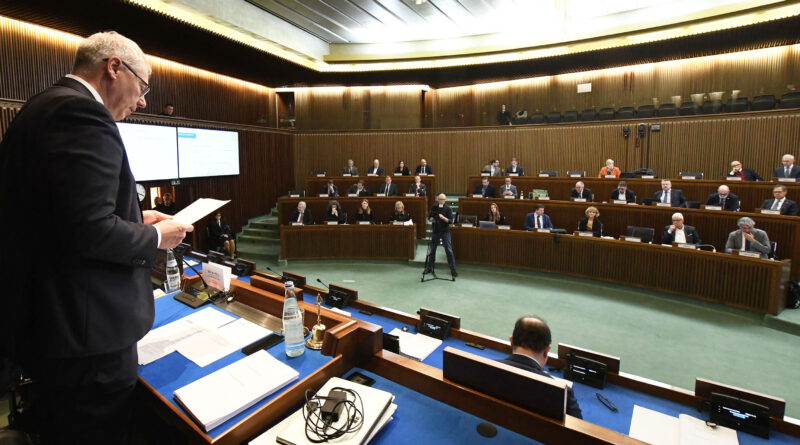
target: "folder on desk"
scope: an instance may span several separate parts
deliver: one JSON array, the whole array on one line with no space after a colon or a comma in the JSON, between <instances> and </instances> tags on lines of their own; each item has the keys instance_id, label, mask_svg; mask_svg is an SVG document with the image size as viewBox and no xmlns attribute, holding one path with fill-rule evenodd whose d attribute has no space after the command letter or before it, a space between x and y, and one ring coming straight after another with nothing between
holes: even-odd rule
<instances>
[{"instance_id":1,"label":"folder on desk","mask_svg":"<svg viewBox=\"0 0 800 445\"><path fill-rule=\"evenodd\" d=\"M266 350L261 350L193 382L175 391L173 397L200 426L207 432L218 426L299 377L299 373L294 369L274 358Z\"/></svg>"},{"instance_id":2,"label":"folder on desk","mask_svg":"<svg viewBox=\"0 0 800 445\"><path fill-rule=\"evenodd\" d=\"M414 334L408 332L404 332L398 328L394 328L389 334L399 338L400 350L400 355L420 361L424 360L443 343L441 340L418 333Z\"/></svg>"},{"instance_id":3,"label":"folder on desk","mask_svg":"<svg viewBox=\"0 0 800 445\"><path fill-rule=\"evenodd\" d=\"M736 431L725 427L719 426L713 428L706 425L704 421L685 414L675 417L635 405L634 406L629 435L633 438L647 442L653 445L685 445L696 444L719 445L738 445L738 437Z\"/></svg>"}]
</instances>

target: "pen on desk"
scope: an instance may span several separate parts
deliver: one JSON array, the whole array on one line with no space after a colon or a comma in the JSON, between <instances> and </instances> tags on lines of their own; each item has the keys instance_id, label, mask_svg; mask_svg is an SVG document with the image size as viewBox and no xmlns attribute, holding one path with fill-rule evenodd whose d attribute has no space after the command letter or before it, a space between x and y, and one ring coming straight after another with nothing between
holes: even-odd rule
<instances>
[{"instance_id":1,"label":"pen on desk","mask_svg":"<svg viewBox=\"0 0 800 445\"><path fill-rule=\"evenodd\" d=\"M613 412L617 412L618 408L608 399L599 393L596 393L596 396L600 402Z\"/></svg>"}]
</instances>

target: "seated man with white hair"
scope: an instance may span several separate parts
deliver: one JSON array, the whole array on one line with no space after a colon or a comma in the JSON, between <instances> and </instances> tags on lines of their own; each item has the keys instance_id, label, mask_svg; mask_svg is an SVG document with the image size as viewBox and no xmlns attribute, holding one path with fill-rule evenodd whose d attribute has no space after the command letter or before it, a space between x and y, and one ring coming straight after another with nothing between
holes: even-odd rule
<instances>
[{"instance_id":1,"label":"seated man with white hair","mask_svg":"<svg viewBox=\"0 0 800 445\"><path fill-rule=\"evenodd\" d=\"M776 168L773 172L773 178L800 178L800 167L794 165L794 156L790 154L785 154L782 158L782 166Z\"/></svg>"},{"instance_id":2,"label":"seated man with white hair","mask_svg":"<svg viewBox=\"0 0 800 445\"><path fill-rule=\"evenodd\" d=\"M313 218L309 209L304 201L300 201L297 206L297 209L294 213L289 223L301 223L304 225L311 225L314 223Z\"/></svg>"},{"instance_id":3,"label":"seated man with white hair","mask_svg":"<svg viewBox=\"0 0 800 445\"><path fill-rule=\"evenodd\" d=\"M677 212L672 215L672 225L666 226L662 238L661 244L671 244L674 242L686 244L693 244L698 245L702 243L702 242L694 226L686 225L684 223L684 217L681 213Z\"/></svg>"},{"instance_id":4,"label":"seated man with white hair","mask_svg":"<svg viewBox=\"0 0 800 445\"><path fill-rule=\"evenodd\" d=\"M758 252L763 259L767 259L771 251L771 244L765 231L755 228L755 221L748 217L741 217L737 223L739 229L730 233L726 243L725 252L730 253L734 250Z\"/></svg>"},{"instance_id":5,"label":"seated man with white hair","mask_svg":"<svg viewBox=\"0 0 800 445\"><path fill-rule=\"evenodd\" d=\"M580 199L584 199L588 202L592 202L593 198L591 189L585 188L583 181L577 181L574 187L571 191L570 198L573 199L577 198Z\"/></svg>"},{"instance_id":6,"label":"seated man with white hair","mask_svg":"<svg viewBox=\"0 0 800 445\"><path fill-rule=\"evenodd\" d=\"M727 185L720 185L717 190L717 192L709 195L706 201L706 206L719 206L725 211L739 211L740 204L738 196L732 193Z\"/></svg>"},{"instance_id":7,"label":"seated man with white hair","mask_svg":"<svg viewBox=\"0 0 800 445\"><path fill-rule=\"evenodd\" d=\"M608 159L605 166L601 168L598 174L597 178L603 178L607 176L613 176L618 178L621 174L620 169L613 164L615 164L613 159Z\"/></svg>"}]
</instances>

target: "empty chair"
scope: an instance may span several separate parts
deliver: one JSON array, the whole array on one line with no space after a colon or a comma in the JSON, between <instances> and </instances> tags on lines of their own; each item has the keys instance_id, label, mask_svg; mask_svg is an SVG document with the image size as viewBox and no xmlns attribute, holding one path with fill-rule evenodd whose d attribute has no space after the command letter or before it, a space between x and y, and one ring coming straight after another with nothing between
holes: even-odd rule
<instances>
[{"instance_id":1,"label":"empty chair","mask_svg":"<svg viewBox=\"0 0 800 445\"><path fill-rule=\"evenodd\" d=\"M682 171L678 173L681 178L688 177L693 177L696 179L702 179L703 177L703 172L696 172Z\"/></svg>"},{"instance_id":2,"label":"empty chair","mask_svg":"<svg viewBox=\"0 0 800 445\"><path fill-rule=\"evenodd\" d=\"M651 169L647 168L640 168L635 170L631 173L638 176L642 176L644 175L657 177L655 171Z\"/></svg>"},{"instance_id":3,"label":"empty chair","mask_svg":"<svg viewBox=\"0 0 800 445\"><path fill-rule=\"evenodd\" d=\"M632 172L622 172L619 177L621 179L625 179L636 178L636 174Z\"/></svg>"},{"instance_id":4,"label":"empty chair","mask_svg":"<svg viewBox=\"0 0 800 445\"><path fill-rule=\"evenodd\" d=\"M800 108L800 92L794 92L785 94L781 97L780 104L780 108L784 109L789 108Z\"/></svg>"},{"instance_id":5,"label":"empty chair","mask_svg":"<svg viewBox=\"0 0 800 445\"><path fill-rule=\"evenodd\" d=\"M563 122L577 122L578 120L578 112L575 110L565 111L563 118Z\"/></svg>"},{"instance_id":6,"label":"empty chair","mask_svg":"<svg viewBox=\"0 0 800 445\"><path fill-rule=\"evenodd\" d=\"M655 107L652 105L643 105L638 107L637 113L637 117L644 118L650 118L655 116Z\"/></svg>"},{"instance_id":7,"label":"empty chair","mask_svg":"<svg viewBox=\"0 0 800 445\"><path fill-rule=\"evenodd\" d=\"M554 177L558 176L557 170L541 170L540 173L540 175L547 175L550 177Z\"/></svg>"},{"instance_id":8,"label":"empty chair","mask_svg":"<svg viewBox=\"0 0 800 445\"><path fill-rule=\"evenodd\" d=\"M530 122L530 123L535 124L541 124L545 123L545 115L542 113L534 113L529 116Z\"/></svg>"},{"instance_id":9,"label":"empty chair","mask_svg":"<svg viewBox=\"0 0 800 445\"><path fill-rule=\"evenodd\" d=\"M615 116L615 110L612 108L602 108L599 112L599 120L613 120Z\"/></svg>"},{"instance_id":10,"label":"empty chair","mask_svg":"<svg viewBox=\"0 0 800 445\"><path fill-rule=\"evenodd\" d=\"M689 115L695 115L700 114L700 108L697 103L692 101L682 103L677 113L682 116Z\"/></svg>"},{"instance_id":11,"label":"empty chair","mask_svg":"<svg viewBox=\"0 0 800 445\"><path fill-rule=\"evenodd\" d=\"M585 177L586 175L586 171L567 171L567 175L571 177Z\"/></svg>"},{"instance_id":12,"label":"empty chair","mask_svg":"<svg viewBox=\"0 0 800 445\"><path fill-rule=\"evenodd\" d=\"M767 110L774 109L776 104L776 99L774 95L762 95L754 97L754 98L751 104L751 110Z\"/></svg>"},{"instance_id":13,"label":"empty chair","mask_svg":"<svg viewBox=\"0 0 800 445\"><path fill-rule=\"evenodd\" d=\"M710 100L705 102L704 102L701 108L703 114L715 114L724 112L725 108L723 102L720 100Z\"/></svg>"},{"instance_id":14,"label":"empty chair","mask_svg":"<svg viewBox=\"0 0 800 445\"><path fill-rule=\"evenodd\" d=\"M562 121L562 116L560 112L554 111L555 112L551 112L547 113L546 118L547 123L558 123Z\"/></svg>"},{"instance_id":15,"label":"empty chair","mask_svg":"<svg viewBox=\"0 0 800 445\"><path fill-rule=\"evenodd\" d=\"M579 120L583 122L589 121L593 121L597 119L597 112L593 109L589 108L591 109L586 109L581 112Z\"/></svg>"},{"instance_id":16,"label":"empty chair","mask_svg":"<svg viewBox=\"0 0 800 445\"><path fill-rule=\"evenodd\" d=\"M670 116L677 116L677 109L674 103L665 103L660 106L657 111L657 116L661 117Z\"/></svg>"},{"instance_id":17,"label":"empty chair","mask_svg":"<svg viewBox=\"0 0 800 445\"><path fill-rule=\"evenodd\" d=\"M686 208L695 209L700 209L701 202L697 201L689 201L687 200L685 204L686 206Z\"/></svg>"},{"instance_id":18,"label":"empty chair","mask_svg":"<svg viewBox=\"0 0 800 445\"><path fill-rule=\"evenodd\" d=\"M653 241L654 233L654 229L650 227L631 226L627 226L626 231L626 236L636 237L640 238L642 243L650 243Z\"/></svg>"},{"instance_id":19,"label":"empty chair","mask_svg":"<svg viewBox=\"0 0 800 445\"><path fill-rule=\"evenodd\" d=\"M746 97L742 97L735 99L730 99L726 106L726 112L743 112L747 111L749 107L749 103Z\"/></svg>"},{"instance_id":20,"label":"empty chair","mask_svg":"<svg viewBox=\"0 0 800 445\"><path fill-rule=\"evenodd\" d=\"M635 117L635 111L634 107L627 106L625 107L621 107L617 112L617 119L631 119Z\"/></svg>"}]
</instances>

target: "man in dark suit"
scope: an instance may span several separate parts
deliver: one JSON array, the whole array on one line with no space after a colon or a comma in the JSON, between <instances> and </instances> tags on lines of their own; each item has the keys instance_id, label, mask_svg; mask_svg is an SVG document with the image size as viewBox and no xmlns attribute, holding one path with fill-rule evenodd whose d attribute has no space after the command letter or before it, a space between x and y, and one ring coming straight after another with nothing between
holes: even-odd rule
<instances>
[{"instance_id":1,"label":"man in dark suit","mask_svg":"<svg viewBox=\"0 0 800 445\"><path fill-rule=\"evenodd\" d=\"M370 192L366 188L364 184L364 180L360 179L357 183L351 186L348 190L348 195L355 195L359 197L365 196L369 196Z\"/></svg>"},{"instance_id":2,"label":"man in dark suit","mask_svg":"<svg viewBox=\"0 0 800 445\"><path fill-rule=\"evenodd\" d=\"M506 168L506 174L512 176L524 176L524 171L523 167L519 166L517 158L513 157L515 158L512 158L510 166Z\"/></svg>"},{"instance_id":3,"label":"man in dark suit","mask_svg":"<svg viewBox=\"0 0 800 445\"><path fill-rule=\"evenodd\" d=\"M553 229L553 226L550 217L544 213L545 211L544 205L538 204L536 207L535 211L526 215L524 228L529 231L537 229Z\"/></svg>"},{"instance_id":4,"label":"man in dark suit","mask_svg":"<svg viewBox=\"0 0 800 445\"><path fill-rule=\"evenodd\" d=\"M584 183L582 181L578 181L575 186L571 191L570 197L573 199L576 198L580 199L584 199L588 202L593 202L593 196L591 190L585 187Z\"/></svg>"},{"instance_id":5,"label":"man in dark suit","mask_svg":"<svg viewBox=\"0 0 800 445\"><path fill-rule=\"evenodd\" d=\"M730 188L726 185L719 185L717 192L709 195L705 203L706 206L720 206L725 211L739 211L740 202L737 195L730 193Z\"/></svg>"},{"instance_id":6,"label":"man in dark suit","mask_svg":"<svg viewBox=\"0 0 800 445\"><path fill-rule=\"evenodd\" d=\"M538 317L530 316L517 319L510 341L513 355L498 361L502 363L547 377L551 377L545 370L546 364L552 341L550 329L544 320ZM572 388L567 386L567 401L566 414L582 419L582 413Z\"/></svg>"},{"instance_id":7,"label":"man in dark suit","mask_svg":"<svg viewBox=\"0 0 800 445\"><path fill-rule=\"evenodd\" d=\"M426 259L424 274L433 273L434 264L436 256L436 252L440 239L444 248L449 266L451 270L451 276L454 278L458 276L455 266L455 262L452 247L450 229L450 225L453 221L453 215L452 208L446 205L446 194L439 194L437 198L438 203L431 207L429 211L428 218L433 225L428 255Z\"/></svg>"},{"instance_id":8,"label":"man in dark suit","mask_svg":"<svg viewBox=\"0 0 800 445\"><path fill-rule=\"evenodd\" d=\"M373 162L373 166L369 168L367 174L373 176L383 176L384 174L384 169L381 165L380 167L380 162L377 158Z\"/></svg>"},{"instance_id":9,"label":"man in dark suit","mask_svg":"<svg viewBox=\"0 0 800 445\"><path fill-rule=\"evenodd\" d=\"M29 193L0 193L0 215L24 215L24 225L17 219L3 218L0 234L0 245L14 255L0 254L0 268L10 275L0 296L0 356L18 363L33 380L31 417L43 443L118 443L126 441L138 368L136 343L152 328L154 309L150 270L158 248L171 248L178 245L192 226L172 221L170 216L155 211L140 211L135 182L116 123L146 104L150 66L136 43L113 32L91 35L78 46L72 72L32 98L22 108L0 143L0 179L4 191L25 190ZM38 273L41 252L54 251L46 272ZM28 194L38 197L34 200L24 198ZM55 214L59 224L51 223Z\"/></svg>"},{"instance_id":10,"label":"man in dark suit","mask_svg":"<svg viewBox=\"0 0 800 445\"><path fill-rule=\"evenodd\" d=\"M627 188L627 182L623 180L618 182L618 188L612 191L610 197L610 201L619 200L623 200L627 202L627 203L636 202L635 193Z\"/></svg>"},{"instance_id":11,"label":"man in dark suit","mask_svg":"<svg viewBox=\"0 0 800 445\"><path fill-rule=\"evenodd\" d=\"M728 177L737 177L742 178L743 181L764 181L753 169L742 168L742 165L740 161L732 161L731 164L731 169L728 173Z\"/></svg>"},{"instance_id":12,"label":"man in dark suit","mask_svg":"<svg viewBox=\"0 0 800 445\"><path fill-rule=\"evenodd\" d=\"M337 197L338 195L338 188L334 185L334 181L333 180L329 180L328 182L323 188L320 193L322 195L326 195L329 197Z\"/></svg>"},{"instance_id":13,"label":"man in dark suit","mask_svg":"<svg viewBox=\"0 0 800 445\"><path fill-rule=\"evenodd\" d=\"M773 194L774 198L765 200L761 207L762 209L779 210L781 215L792 216L798 216L798 206L796 202L786 198L787 190L785 185L780 184L773 187Z\"/></svg>"},{"instance_id":14,"label":"man in dark suit","mask_svg":"<svg viewBox=\"0 0 800 445\"><path fill-rule=\"evenodd\" d=\"M311 225L314 223L313 218L310 211L307 207L306 202L300 201L297 206L296 210L293 214L291 219L288 223L301 223L304 225Z\"/></svg>"},{"instance_id":15,"label":"man in dark suit","mask_svg":"<svg viewBox=\"0 0 800 445\"><path fill-rule=\"evenodd\" d=\"M386 176L385 183L381 185L379 189L378 194L384 194L387 196L399 196L399 191L398 193L397 185L392 183L392 176Z\"/></svg>"},{"instance_id":16,"label":"man in dark suit","mask_svg":"<svg viewBox=\"0 0 800 445\"><path fill-rule=\"evenodd\" d=\"M342 169L342 175L358 176L358 168L354 166L354 162L352 159L348 159L347 164L347 166Z\"/></svg>"},{"instance_id":17,"label":"man in dark suit","mask_svg":"<svg viewBox=\"0 0 800 445\"><path fill-rule=\"evenodd\" d=\"M431 167L427 164L426 160L424 158L420 160L420 165L417 166L415 170L415 175L433 175L433 171Z\"/></svg>"},{"instance_id":18,"label":"man in dark suit","mask_svg":"<svg viewBox=\"0 0 800 445\"><path fill-rule=\"evenodd\" d=\"M666 226L663 234L661 244L671 244L675 242L687 244L694 244L698 245L702 243L695 227L684 224L684 216L680 213L674 213L672 216L672 225Z\"/></svg>"},{"instance_id":19,"label":"man in dark suit","mask_svg":"<svg viewBox=\"0 0 800 445\"><path fill-rule=\"evenodd\" d=\"M512 182L511 177L506 177L504 185L500 187L500 196L504 197L509 196L516 198L518 197L518 191L516 186L511 183Z\"/></svg>"},{"instance_id":20,"label":"man in dark suit","mask_svg":"<svg viewBox=\"0 0 800 445\"><path fill-rule=\"evenodd\" d=\"M481 177L481 184L478 184L473 191L473 195L478 195L479 193L483 197L495 197L495 190L494 186L489 183L489 177Z\"/></svg>"},{"instance_id":21,"label":"man in dark suit","mask_svg":"<svg viewBox=\"0 0 800 445\"><path fill-rule=\"evenodd\" d=\"M667 203L671 204L672 207L686 207L686 199L681 190L671 188L671 181L668 179L662 179L661 183L662 189L654 194L653 198L656 202Z\"/></svg>"},{"instance_id":22,"label":"man in dark suit","mask_svg":"<svg viewBox=\"0 0 800 445\"><path fill-rule=\"evenodd\" d=\"M421 178L418 174L414 178L414 183L411 184L407 192L416 196L420 196L425 197L427 192L425 184L421 182Z\"/></svg>"},{"instance_id":23,"label":"man in dark suit","mask_svg":"<svg viewBox=\"0 0 800 445\"><path fill-rule=\"evenodd\" d=\"M800 167L794 165L794 156L790 154L785 154L782 158L782 166L776 168L773 172L773 178L800 178Z\"/></svg>"}]
</instances>

